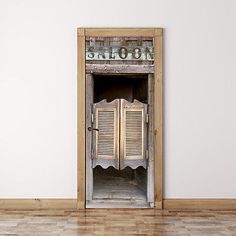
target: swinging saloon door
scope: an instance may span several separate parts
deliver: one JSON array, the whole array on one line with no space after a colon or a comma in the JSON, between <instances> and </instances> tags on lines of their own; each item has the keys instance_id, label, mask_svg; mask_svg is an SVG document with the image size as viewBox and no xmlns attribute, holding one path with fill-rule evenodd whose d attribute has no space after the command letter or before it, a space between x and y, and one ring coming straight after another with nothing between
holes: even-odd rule
<instances>
[{"instance_id":1,"label":"swinging saloon door","mask_svg":"<svg viewBox=\"0 0 236 236\"><path fill-rule=\"evenodd\" d=\"M93 126L90 130L92 131L92 164L93 168L99 165L106 169L110 166L121 170L128 166L135 169L140 166L147 167L147 115L147 105L136 100L132 104L124 99L116 99L110 103L105 100L102 101L93 105L93 109L92 120Z\"/></svg>"},{"instance_id":2,"label":"swinging saloon door","mask_svg":"<svg viewBox=\"0 0 236 236\"><path fill-rule=\"evenodd\" d=\"M137 167L142 166L146 169L147 165L147 123L148 120L146 119L147 115L147 105L136 100L132 104L124 99L121 99L120 120L120 131L121 129L120 136L120 169L123 169L128 166L132 168L132 169L136 169Z\"/></svg>"},{"instance_id":3,"label":"swinging saloon door","mask_svg":"<svg viewBox=\"0 0 236 236\"><path fill-rule=\"evenodd\" d=\"M119 169L119 98L109 103L106 102L106 100L102 100L102 101L93 105L93 116L92 120L93 124L92 133L93 136L92 141L92 156L93 168L98 165L99 165L106 169L110 166L112 166L117 169Z\"/></svg>"}]
</instances>

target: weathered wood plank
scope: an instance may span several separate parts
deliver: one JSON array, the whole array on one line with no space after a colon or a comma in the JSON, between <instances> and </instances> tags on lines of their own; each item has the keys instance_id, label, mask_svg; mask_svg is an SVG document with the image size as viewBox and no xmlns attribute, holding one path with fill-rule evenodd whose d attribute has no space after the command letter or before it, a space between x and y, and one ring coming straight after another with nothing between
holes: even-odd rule
<instances>
[{"instance_id":1,"label":"weathered wood plank","mask_svg":"<svg viewBox=\"0 0 236 236\"><path fill-rule=\"evenodd\" d=\"M128 37L132 36L137 37L153 37L155 34L155 30L159 31L161 29L155 28L157 29L153 28L86 28L85 31L86 36L99 37L119 37L121 36Z\"/></svg>"},{"instance_id":2,"label":"weathered wood plank","mask_svg":"<svg viewBox=\"0 0 236 236\"><path fill-rule=\"evenodd\" d=\"M113 37L100 37L92 36L94 37L88 36L86 36L86 42L91 41L89 40L93 38L97 40L95 41L99 41L101 42L105 40L106 38L109 39L110 44L112 42L117 42L115 43L122 41L120 40L124 40L129 43L131 41L140 41L140 39L140 37L135 37L131 36L127 37L126 36L118 37L117 36ZM146 41L149 42L153 40L153 37L142 37L142 40L141 41L144 42ZM95 45L91 45L89 46L93 46Z\"/></svg>"},{"instance_id":3,"label":"weathered wood plank","mask_svg":"<svg viewBox=\"0 0 236 236\"><path fill-rule=\"evenodd\" d=\"M92 107L94 95L93 92L93 78L92 74L86 74L86 201L91 200L92 200L93 188L93 177L92 160L92 156L91 158L92 152L92 135L91 131L88 131L88 127L92 127L92 119L91 121L92 115Z\"/></svg>"},{"instance_id":4,"label":"weathered wood plank","mask_svg":"<svg viewBox=\"0 0 236 236\"><path fill-rule=\"evenodd\" d=\"M77 76L77 89L78 93L77 98L77 192L78 208L82 209L85 208L85 38L84 34L83 29L79 29L80 34L77 38L78 64L77 69L78 67Z\"/></svg>"},{"instance_id":5,"label":"weathered wood plank","mask_svg":"<svg viewBox=\"0 0 236 236\"><path fill-rule=\"evenodd\" d=\"M162 105L163 107L162 98L162 37L163 36L159 35L154 38L155 45L155 71L154 92L155 90L154 99L154 136L155 170L155 207L159 209L162 209L163 190L163 166L162 139L163 141L162 134L162 118L163 114L162 113L163 110Z\"/></svg>"},{"instance_id":6,"label":"weathered wood plank","mask_svg":"<svg viewBox=\"0 0 236 236\"><path fill-rule=\"evenodd\" d=\"M120 64L114 65L116 64L86 64L86 73L111 74L134 74L138 73L143 74L150 74L154 73L154 65L128 65Z\"/></svg>"},{"instance_id":7,"label":"weathered wood plank","mask_svg":"<svg viewBox=\"0 0 236 236\"><path fill-rule=\"evenodd\" d=\"M119 99L116 99L111 102L107 102L105 99L93 105L94 123L94 127L98 130L93 132L93 168L99 165L105 169L109 167L109 166L113 166L114 168L119 169L119 103ZM106 133L106 135L102 134Z\"/></svg>"},{"instance_id":8,"label":"weathered wood plank","mask_svg":"<svg viewBox=\"0 0 236 236\"><path fill-rule=\"evenodd\" d=\"M115 199L117 200L93 200L88 202L87 207L88 208L119 208L127 210L127 209L132 208L149 208L149 207L146 202L147 201L133 200L131 201L127 200L123 200L123 201L119 199L120 200Z\"/></svg>"},{"instance_id":9,"label":"weathered wood plank","mask_svg":"<svg viewBox=\"0 0 236 236\"><path fill-rule=\"evenodd\" d=\"M149 116L148 131L148 146L149 156L147 172L147 200L150 204L150 206L153 206L154 204L154 153L153 134L154 136L153 129L154 126L153 121L153 112L154 92L154 76L153 74L149 74L148 77L148 112Z\"/></svg>"}]
</instances>

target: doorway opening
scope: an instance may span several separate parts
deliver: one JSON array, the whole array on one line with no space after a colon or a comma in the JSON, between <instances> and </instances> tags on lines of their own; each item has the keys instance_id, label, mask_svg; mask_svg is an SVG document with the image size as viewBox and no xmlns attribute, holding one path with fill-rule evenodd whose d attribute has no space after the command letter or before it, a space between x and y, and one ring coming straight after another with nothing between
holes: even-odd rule
<instances>
[{"instance_id":1,"label":"doorway opening","mask_svg":"<svg viewBox=\"0 0 236 236\"><path fill-rule=\"evenodd\" d=\"M104 124L97 123L93 124L92 153L93 158L92 163L92 169L91 173L93 177L91 189L91 200L87 202L87 207L102 207L114 204L114 206L120 205L122 207L150 207L148 200L148 160L146 156L149 128L146 124L146 115L148 107L148 84L148 74L111 75L107 74L95 74L92 76L93 92L92 108L98 106L105 114L104 107L117 101L118 107L118 135L114 135L114 139L119 142L118 146L117 157L112 160L104 158L102 150L107 153L112 145L108 142L113 138L109 134L109 117L105 115ZM131 111L134 109L134 116L130 116L130 125L124 133L132 135L134 141L122 146L122 142L126 142L129 137L125 140L121 138L122 134L122 129L124 121L121 107L123 103L131 105ZM130 159L124 155L124 146L130 147L130 153L134 154L142 145L145 149L140 154L140 158L133 157ZM137 129L141 128L137 120L140 107L145 107L146 114L142 109L140 124L144 123L142 132ZM95 135L99 137L98 133L100 134L104 133L104 139L100 145L94 145L98 140ZM102 149L100 157L96 156L94 149L98 148L97 153L98 155L100 146ZM95 108L91 109L96 113Z\"/></svg>"},{"instance_id":2,"label":"doorway opening","mask_svg":"<svg viewBox=\"0 0 236 236\"><path fill-rule=\"evenodd\" d=\"M146 206L147 198L146 196L147 192L146 188L147 180L146 170L142 167L138 167L137 169L132 169L129 167L127 167L123 170L118 170L113 167L108 167L106 170L99 166L94 168L94 188L93 199L97 201L105 201L116 204L118 202L125 204L134 205Z\"/></svg>"},{"instance_id":3,"label":"doorway opening","mask_svg":"<svg viewBox=\"0 0 236 236\"><path fill-rule=\"evenodd\" d=\"M94 103L100 102L101 100L106 99L108 103L109 102L113 101L114 99L121 98L125 99L130 102L133 102L134 98L141 102L146 103L147 103L148 95L148 78L147 74L125 75L108 75L104 74L106 75L94 75Z\"/></svg>"}]
</instances>

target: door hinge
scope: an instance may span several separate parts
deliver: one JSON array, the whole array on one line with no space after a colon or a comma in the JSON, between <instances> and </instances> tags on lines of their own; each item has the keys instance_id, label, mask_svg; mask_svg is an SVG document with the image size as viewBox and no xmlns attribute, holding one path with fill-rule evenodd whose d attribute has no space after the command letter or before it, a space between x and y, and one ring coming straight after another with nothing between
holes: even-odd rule
<instances>
[{"instance_id":1,"label":"door hinge","mask_svg":"<svg viewBox=\"0 0 236 236\"><path fill-rule=\"evenodd\" d=\"M150 159L149 158L149 150L147 148L146 153L146 160Z\"/></svg>"},{"instance_id":2,"label":"door hinge","mask_svg":"<svg viewBox=\"0 0 236 236\"><path fill-rule=\"evenodd\" d=\"M149 123L149 116L150 115L146 114L146 123Z\"/></svg>"}]
</instances>

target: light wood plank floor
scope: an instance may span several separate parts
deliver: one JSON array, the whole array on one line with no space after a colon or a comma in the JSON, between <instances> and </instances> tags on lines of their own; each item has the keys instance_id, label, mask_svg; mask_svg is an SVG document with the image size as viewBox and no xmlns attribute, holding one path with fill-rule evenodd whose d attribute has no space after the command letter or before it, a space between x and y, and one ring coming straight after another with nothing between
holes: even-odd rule
<instances>
[{"instance_id":1,"label":"light wood plank floor","mask_svg":"<svg viewBox=\"0 0 236 236\"><path fill-rule=\"evenodd\" d=\"M39 235L39 236L50 235L76 236L83 235L106 235L113 236L117 235L121 236L126 235L163 235L167 236L172 235L221 235L236 235L236 211L168 211L166 210L160 211L152 209L132 209L127 210L117 209L88 209L77 211L61 211L38 210L26 211L0 210L0 235L9 235L13 236L18 235L30 236Z\"/></svg>"}]
</instances>

